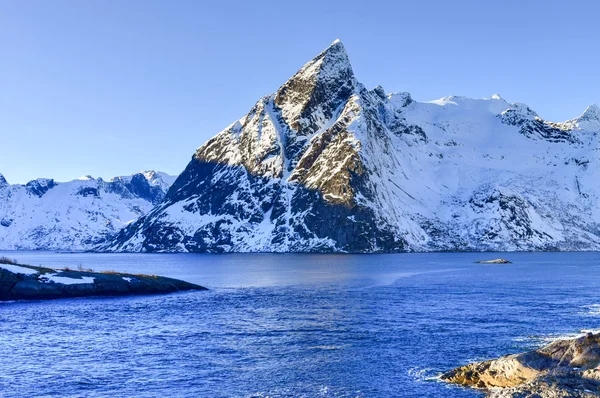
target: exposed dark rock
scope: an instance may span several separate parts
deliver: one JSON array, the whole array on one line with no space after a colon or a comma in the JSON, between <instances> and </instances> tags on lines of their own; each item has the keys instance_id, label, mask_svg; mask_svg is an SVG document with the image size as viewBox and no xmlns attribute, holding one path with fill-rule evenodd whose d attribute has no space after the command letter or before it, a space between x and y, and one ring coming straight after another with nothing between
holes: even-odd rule
<instances>
[{"instance_id":1,"label":"exposed dark rock","mask_svg":"<svg viewBox=\"0 0 600 398\"><path fill-rule=\"evenodd\" d=\"M84 197L92 196L94 197L98 197L100 196L98 188L94 187L82 187L76 194Z\"/></svg>"},{"instance_id":2,"label":"exposed dark rock","mask_svg":"<svg viewBox=\"0 0 600 398\"><path fill-rule=\"evenodd\" d=\"M510 192L506 192L496 189L483 188L475 192L468 201L475 213L491 215L496 217L488 217L488 223L477 225L477 236L482 245L493 247L494 242L500 241L524 248L531 245L531 240L541 240L552 238L545 232L537 229L530 215L532 206L523 196ZM547 247L538 247L539 250L547 250Z\"/></svg>"},{"instance_id":3,"label":"exposed dark rock","mask_svg":"<svg viewBox=\"0 0 600 398\"><path fill-rule=\"evenodd\" d=\"M26 186L28 192L39 197L42 197L49 190L56 186L55 180L51 179L37 179L27 183Z\"/></svg>"},{"instance_id":4,"label":"exposed dark rock","mask_svg":"<svg viewBox=\"0 0 600 398\"><path fill-rule=\"evenodd\" d=\"M116 193L126 198L131 198L138 197L154 204L158 203L165 197L165 192L161 186L151 184L149 180L141 173L133 174L130 178L116 177L111 181L106 183L106 189L110 192Z\"/></svg>"}]
</instances>

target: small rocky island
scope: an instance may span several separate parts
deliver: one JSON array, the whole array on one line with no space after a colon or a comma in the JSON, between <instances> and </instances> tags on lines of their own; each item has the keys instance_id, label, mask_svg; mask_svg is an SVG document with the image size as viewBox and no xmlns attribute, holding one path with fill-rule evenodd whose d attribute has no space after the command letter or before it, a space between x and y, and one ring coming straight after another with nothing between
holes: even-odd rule
<instances>
[{"instance_id":1,"label":"small rocky island","mask_svg":"<svg viewBox=\"0 0 600 398\"><path fill-rule=\"evenodd\" d=\"M486 260L482 260L476 261L476 263L481 264L512 264L512 262L505 259L499 258L498 259Z\"/></svg>"},{"instance_id":2,"label":"small rocky island","mask_svg":"<svg viewBox=\"0 0 600 398\"><path fill-rule=\"evenodd\" d=\"M100 296L120 296L154 294L164 294L182 291L199 290L208 290L201 286L175 279L151 275L140 275L112 272L94 272L90 270L74 270L66 269L62 270L19 264L15 261L0 257L0 301L17 300L40 300L66 298Z\"/></svg>"},{"instance_id":3,"label":"small rocky island","mask_svg":"<svg viewBox=\"0 0 600 398\"><path fill-rule=\"evenodd\" d=\"M454 369L442 375L441 379L445 381L475 388L486 390L489 398L564 398L568 397L583 398L600 397L600 334L588 333L575 338L558 340L546 346L536 350L524 353L504 356L498 359L475 363Z\"/></svg>"}]
</instances>

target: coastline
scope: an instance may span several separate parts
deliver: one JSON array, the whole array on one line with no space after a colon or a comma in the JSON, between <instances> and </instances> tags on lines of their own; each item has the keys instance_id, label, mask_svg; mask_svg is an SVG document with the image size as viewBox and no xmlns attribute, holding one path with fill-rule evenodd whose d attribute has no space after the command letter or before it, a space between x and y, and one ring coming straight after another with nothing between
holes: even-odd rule
<instances>
[{"instance_id":1,"label":"coastline","mask_svg":"<svg viewBox=\"0 0 600 398\"><path fill-rule=\"evenodd\" d=\"M56 269L22 264L5 258L0 258L0 301L29 300L42 300L81 297L108 296L123 296L173 293L182 291L207 290L205 287L176 279L152 275L122 273L113 271L95 272L88 269L72 270L68 268L62 269Z\"/></svg>"}]
</instances>

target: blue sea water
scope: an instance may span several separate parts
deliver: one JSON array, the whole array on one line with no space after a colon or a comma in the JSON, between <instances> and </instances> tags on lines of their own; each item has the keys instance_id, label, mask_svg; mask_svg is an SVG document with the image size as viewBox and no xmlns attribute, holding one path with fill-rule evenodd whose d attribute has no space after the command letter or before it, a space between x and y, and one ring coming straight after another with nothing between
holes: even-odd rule
<instances>
[{"instance_id":1,"label":"blue sea water","mask_svg":"<svg viewBox=\"0 0 600 398\"><path fill-rule=\"evenodd\" d=\"M445 384L436 378L441 372L469 362L527 350L546 343L550 338L600 327L600 253L513 253L493 254L457 253L370 255L231 254L227 255L163 254L60 254L48 252L0 252L27 264L75 268L80 264L87 268L157 274L178 278L205 285L209 291L138 297L77 299L0 303L0 396L9 397L479 397L482 393ZM512 265L475 265L474 260L503 257L513 261Z\"/></svg>"}]
</instances>

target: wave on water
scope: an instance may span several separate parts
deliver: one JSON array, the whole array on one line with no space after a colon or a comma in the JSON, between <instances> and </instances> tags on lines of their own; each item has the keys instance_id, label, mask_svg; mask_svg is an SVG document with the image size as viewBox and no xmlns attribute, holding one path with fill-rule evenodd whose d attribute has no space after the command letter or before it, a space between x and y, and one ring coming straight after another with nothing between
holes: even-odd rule
<instances>
[{"instance_id":1,"label":"wave on water","mask_svg":"<svg viewBox=\"0 0 600 398\"><path fill-rule=\"evenodd\" d=\"M600 329L583 329L578 332L559 334L537 335L528 336L524 337L523 336L512 339L517 342L522 342L529 343L533 349L541 347L560 340L567 340L582 337L588 333L593 333L595 334L600 333Z\"/></svg>"},{"instance_id":2,"label":"wave on water","mask_svg":"<svg viewBox=\"0 0 600 398\"><path fill-rule=\"evenodd\" d=\"M288 388L284 389L279 389L267 392L259 392L248 395L244 398L278 398L305 397L307 396L329 398L365 398L359 391L349 392L345 392L330 386L316 386L310 391L294 391Z\"/></svg>"},{"instance_id":3,"label":"wave on water","mask_svg":"<svg viewBox=\"0 0 600 398\"><path fill-rule=\"evenodd\" d=\"M427 368L413 367L408 370L408 374L416 380L420 382L425 382L440 381L442 373L432 368Z\"/></svg>"},{"instance_id":4,"label":"wave on water","mask_svg":"<svg viewBox=\"0 0 600 398\"><path fill-rule=\"evenodd\" d=\"M319 346L314 346L308 347L308 349L321 350L339 350L344 348L344 346L338 345L317 345Z\"/></svg>"},{"instance_id":5,"label":"wave on water","mask_svg":"<svg viewBox=\"0 0 600 398\"><path fill-rule=\"evenodd\" d=\"M585 314L587 315L596 316L600 316L600 304L593 304L585 307L586 309Z\"/></svg>"}]
</instances>

